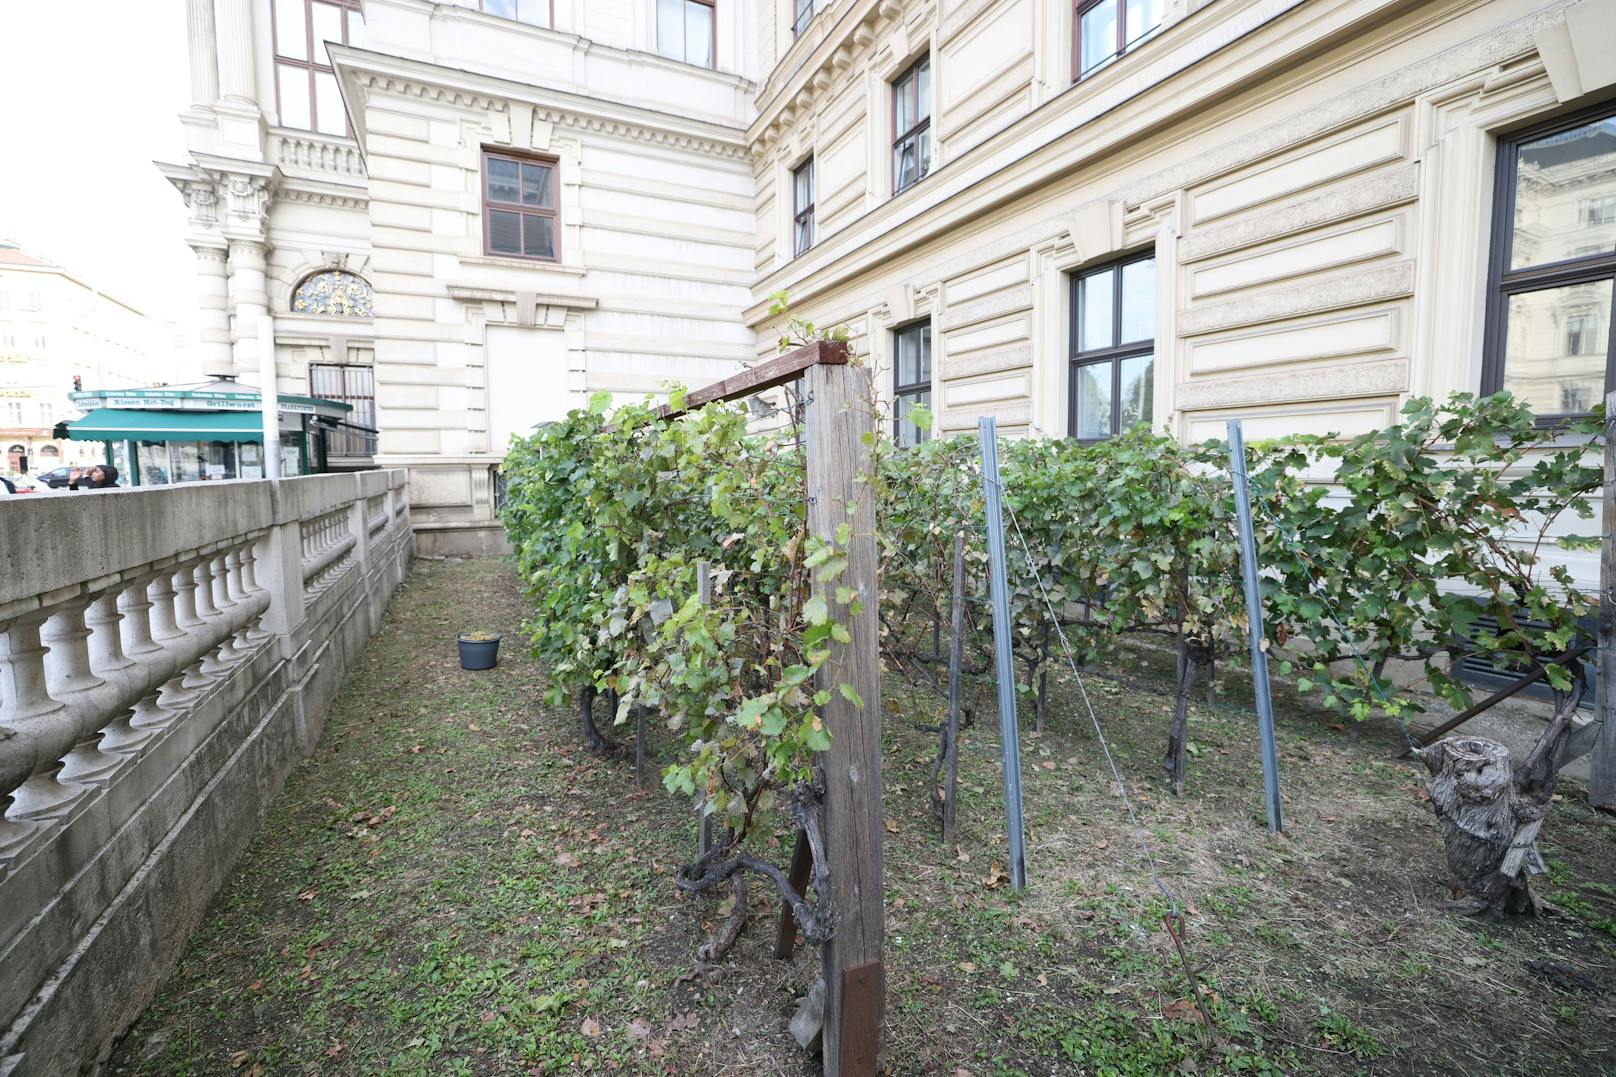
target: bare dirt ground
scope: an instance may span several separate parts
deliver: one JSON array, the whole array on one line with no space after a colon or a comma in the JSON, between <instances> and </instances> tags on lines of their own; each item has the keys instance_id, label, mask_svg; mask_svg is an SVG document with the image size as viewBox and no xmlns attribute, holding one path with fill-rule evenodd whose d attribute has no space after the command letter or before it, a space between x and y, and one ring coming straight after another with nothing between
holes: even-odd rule
<instances>
[{"instance_id":1,"label":"bare dirt ground","mask_svg":"<svg viewBox=\"0 0 1616 1077\"><path fill-rule=\"evenodd\" d=\"M1030 890L1018 897L1003 882L1004 828L994 710L962 737L958 845L943 848L926 799L939 702L889 677L886 692L888 1071L895 1074L1592 1074L1616 1072L1616 820L1589 809L1581 782L1569 781L1542 835L1551 915L1537 921L1475 922L1448 914L1443 850L1413 764L1393 760L1400 738L1376 724L1351 745L1338 721L1278 694L1286 836L1265 830L1254 726L1237 674L1224 677L1224 694L1194 709L1187 795L1174 799L1159 777L1170 707L1170 667L1145 654L1121 676L1086 678L1167 885L1181 902L1217 1027L1193 1021L1184 972L1160 923L1166 900L1154 887L1070 678L1055 679L1047 731L1024 736ZM786 963L770 958L776 902L760 899L742 939L716 972L698 971L694 952L724 912L717 897L681 900L669 877L696 841L688 806L659 788L636 793L631 762L595 758L582 748L574 713L542 705L543 675L518 638L524 602L505 563L420 563L332 709L321 748L297 770L161 992L115 1054L112 1072L150 1074L815 1074L784 1028L818 966L811 946ZM499 669L473 674L458 669L453 633L476 627L506 632ZM672 741L653 736L653 758L671 758Z\"/></svg>"}]
</instances>

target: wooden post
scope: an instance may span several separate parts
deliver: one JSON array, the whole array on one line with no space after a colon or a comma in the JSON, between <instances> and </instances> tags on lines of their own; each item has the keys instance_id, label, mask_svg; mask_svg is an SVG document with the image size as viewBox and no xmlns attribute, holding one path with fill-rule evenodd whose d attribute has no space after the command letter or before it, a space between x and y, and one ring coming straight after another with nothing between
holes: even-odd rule
<instances>
[{"instance_id":1,"label":"wooden post","mask_svg":"<svg viewBox=\"0 0 1616 1077\"><path fill-rule=\"evenodd\" d=\"M830 644L830 656L818 676L831 697L820 713L832 739L822 761L825 784L824 833L830 887L836 915L835 933L823 949L826 997L823 1051L826 1077L861 1077L876 1074L884 1000L883 942L884 924L881 716L878 639L878 569L873 492L859 477L873 471L874 425L872 391L867 374L858 366L819 364L807 368L804 379L809 530L822 541L834 541L840 526L850 525L846 571L830 581L813 580L812 589L851 633L850 644ZM840 586L852 588L858 596L858 612L834 600ZM854 703L836 687L849 684L862 703Z\"/></svg>"},{"instance_id":2,"label":"wooden post","mask_svg":"<svg viewBox=\"0 0 1616 1077\"><path fill-rule=\"evenodd\" d=\"M811 847L805 832L799 829L796 836L789 872L788 880L792 888L800 895L806 895L813 866ZM791 906L783 901L778 922L774 957L778 959L789 959L793 955L797 930L796 920Z\"/></svg>"},{"instance_id":3,"label":"wooden post","mask_svg":"<svg viewBox=\"0 0 1616 1077\"><path fill-rule=\"evenodd\" d=\"M953 589L951 611L951 645L948 675L948 701L943 814L943 841L945 846L953 845L956 817L959 716L963 651L965 588L965 534L962 528L955 536Z\"/></svg>"},{"instance_id":4,"label":"wooden post","mask_svg":"<svg viewBox=\"0 0 1616 1077\"><path fill-rule=\"evenodd\" d=\"M1604 476L1602 508L1602 535L1596 720L1600 723L1592 753L1590 779L1590 803L1597 808L1616 809L1616 716L1616 627L1616 539L1616 439L1611 438L1616 425L1616 392L1606 397Z\"/></svg>"}]
</instances>

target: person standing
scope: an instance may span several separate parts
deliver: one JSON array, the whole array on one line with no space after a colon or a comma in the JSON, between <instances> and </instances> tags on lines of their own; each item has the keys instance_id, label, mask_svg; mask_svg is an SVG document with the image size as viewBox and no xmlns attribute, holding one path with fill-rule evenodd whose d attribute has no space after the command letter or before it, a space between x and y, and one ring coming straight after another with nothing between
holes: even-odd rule
<instances>
[{"instance_id":1,"label":"person standing","mask_svg":"<svg viewBox=\"0 0 1616 1077\"><path fill-rule=\"evenodd\" d=\"M117 486L118 472L114 465L92 465L87 474L78 469L74 469L70 472L68 490L113 488Z\"/></svg>"}]
</instances>

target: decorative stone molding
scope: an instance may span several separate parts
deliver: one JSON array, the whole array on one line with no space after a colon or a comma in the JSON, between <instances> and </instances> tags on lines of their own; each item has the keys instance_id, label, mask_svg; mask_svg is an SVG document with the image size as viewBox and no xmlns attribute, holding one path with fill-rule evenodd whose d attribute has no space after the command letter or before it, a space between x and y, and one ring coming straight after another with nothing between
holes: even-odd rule
<instances>
[{"instance_id":1,"label":"decorative stone molding","mask_svg":"<svg viewBox=\"0 0 1616 1077\"><path fill-rule=\"evenodd\" d=\"M1569 102L1616 84L1616 0L1583 0L1563 10L1563 18L1544 25L1535 32L1534 40L1557 96L1561 102Z\"/></svg>"},{"instance_id":2,"label":"decorative stone molding","mask_svg":"<svg viewBox=\"0 0 1616 1077\"><path fill-rule=\"evenodd\" d=\"M620 118L593 115L542 105L532 105L532 121L558 127L610 135L737 160L749 160L750 152L738 130L734 141L725 141ZM437 85L421 80L359 70L353 76L368 93L387 93L456 106L501 117L505 125L509 124L508 112L512 99ZM511 138L507 130L503 142Z\"/></svg>"}]
</instances>

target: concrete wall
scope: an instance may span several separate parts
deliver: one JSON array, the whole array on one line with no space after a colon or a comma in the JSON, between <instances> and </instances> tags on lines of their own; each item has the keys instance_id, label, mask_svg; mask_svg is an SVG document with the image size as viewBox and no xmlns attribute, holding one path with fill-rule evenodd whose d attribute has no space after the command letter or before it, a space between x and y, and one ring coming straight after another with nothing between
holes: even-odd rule
<instances>
[{"instance_id":1,"label":"concrete wall","mask_svg":"<svg viewBox=\"0 0 1616 1077\"><path fill-rule=\"evenodd\" d=\"M375 628L414 551L404 472L371 472L270 481L224 482L0 502L0 556L28 569L0 580L0 950L0 1071L8 1077L73 1073L96 1063L145 1006L297 760L313 747L343 674Z\"/></svg>"}]
</instances>

